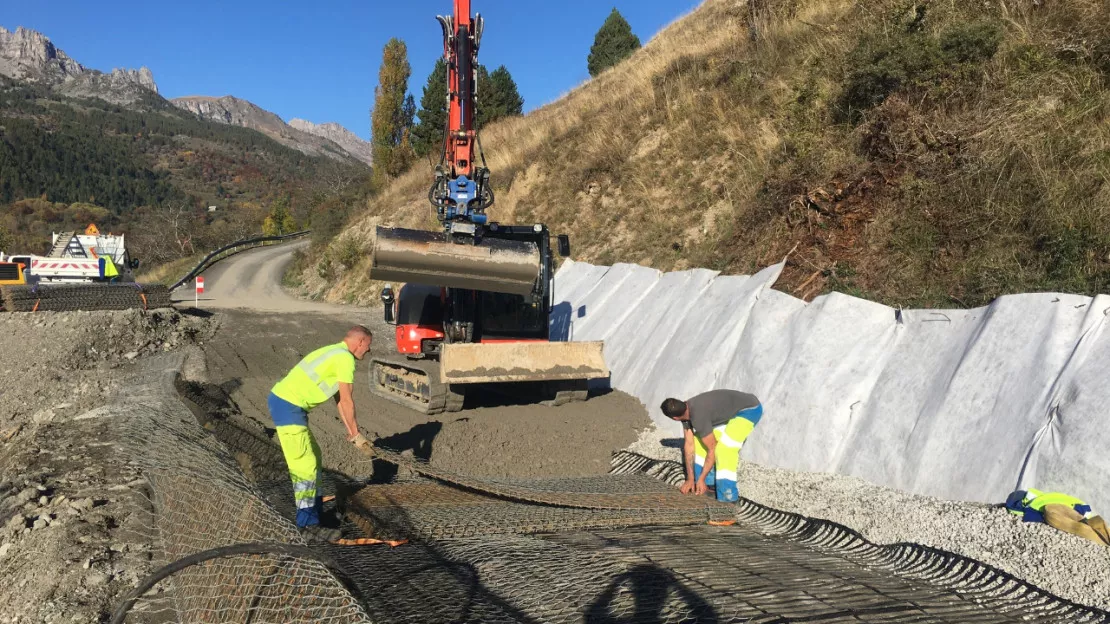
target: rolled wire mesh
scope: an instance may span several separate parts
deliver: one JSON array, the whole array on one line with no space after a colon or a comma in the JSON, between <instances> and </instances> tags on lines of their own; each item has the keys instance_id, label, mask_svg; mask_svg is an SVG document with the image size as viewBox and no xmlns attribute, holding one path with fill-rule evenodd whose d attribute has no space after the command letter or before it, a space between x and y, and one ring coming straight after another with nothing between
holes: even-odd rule
<instances>
[{"instance_id":1,"label":"rolled wire mesh","mask_svg":"<svg viewBox=\"0 0 1110 624\"><path fill-rule=\"evenodd\" d=\"M967 608L988 612L963 621L1024 621L1110 623L1110 613L1064 600L992 566L949 552L917 544L907 543L876 545L849 528L832 522L779 511L741 497L736 506L737 532L754 531L773 540L776 545L795 544L805 547L790 569L798 570L817 561L831 561L830 570L840 566L836 561L845 562L851 566L912 583L922 591L947 592L962 601L952 612L968 619L975 615ZM678 462L652 459L635 453L625 451L614 454L611 471L616 474L651 474L665 483L678 484L684 479L684 470ZM749 546L743 551L749 556L753 549Z\"/></svg>"},{"instance_id":2,"label":"rolled wire mesh","mask_svg":"<svg viewBox=\"0 0 1110 624\"><path fill-rule=\"evenodd\" d=\"M137 283L90 283L86 284L50 284L7 286L0 288L0 299L5 310L12 312L99 310L152 309L171 307L172 303L168 288L159 284L142 285Z\"/></svg>"},{"instance_id":3,"label":"rolled wire mesh","mask_svg":"<svg viewBox=\"0 0 1110 624\"><path fill-rule=\"evenodd\" d=\"M283 518L246 478L233 457L219 441L202 428L189 410L176 398L173 377L180 359L163 358L164 367L135 381L110 409L127 443L123 446L140 468L148 485L145 496L134 505L134 514L146 514L146 521L134 524L150 528L156 566L169 564L190 555L217 547L260 542L301 545L305 543L287 518ZM338 576L319 561L274 554L221 557L186 568L158 584L133 606L126 621L239 622L370 622L369 618Z\"/></svg>"}]
</instances>

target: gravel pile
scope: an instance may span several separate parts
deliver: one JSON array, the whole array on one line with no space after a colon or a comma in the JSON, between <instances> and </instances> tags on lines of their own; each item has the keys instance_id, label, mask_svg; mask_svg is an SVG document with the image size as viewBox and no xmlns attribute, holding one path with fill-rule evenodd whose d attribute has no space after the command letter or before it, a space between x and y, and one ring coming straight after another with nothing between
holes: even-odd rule
<instances>
[{"instance_id":1,"label":"gravel pile","mask_svg":"<svg viewBox=\"0 0 1110 624\"><path fill-rule=\"evenodd\" d=\"M997 505L951 501L916 495L872 484L856 477L824 473L796 472L741 462L740 491L742 496L772 508L836 522L855 530L876 544L912 542L934 547L973 558L1008 572L1056 595L1089 606L1110 610L1110 549L1040 524L1024 523ZM681 442L651 427L628 449L655 458L681 461Z\"/></svg>"},{"instance_id":2,"label":"gravel pile","mask_svg":"<svg viewBox=\"0 0 1110 624\"><path fill-rule=\"evenodd\" d=\"M83 411L98 404L114 387L118 369L143 356L170 350L200 341L210 334L209 322L168 309L151 311L0 313L0 371L7 382L0 387L0 438L30 417L33 423L50 422L60 412Z\"/></svg>"}]
</instances>

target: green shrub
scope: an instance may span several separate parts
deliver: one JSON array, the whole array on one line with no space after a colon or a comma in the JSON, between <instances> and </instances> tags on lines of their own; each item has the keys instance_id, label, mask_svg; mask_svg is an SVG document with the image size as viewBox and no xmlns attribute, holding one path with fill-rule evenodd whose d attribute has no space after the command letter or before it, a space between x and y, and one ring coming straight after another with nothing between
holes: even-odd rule
<instances>
[{"instance_id":1,"label":"green shrub","mask_svg":"<svg viewBox=\"0 0 1110 624\"><path fill-rule=\"evenodd\" d=\"M1002 31L992 23L981 22L954 26L935 38L926 34L910 33L878 38L864 38L849 56L848 62L849 68L843 92L837 103L834 117L839 121L857 123L866 111L880 104L897 91L910 88L928 89L940 83L949 76L957 75L993 57L1002 41Z\"/></svg>"},{"instance_id":2,"label":"green shrub","mask_svg":"<svg viewBox=\"0 0 1110 624\"><path fill-rule=\"evenodd\" d=\"M336 250L336 259L341 266L347 270L355 268L361 261L364 255L361 244L353 237L347 236L340 241Z\"/></svg>"},{"instance_id":3,"label":"green shrub","mask_svg":"<svg viewBox=\"0 0 1110 624\"><path fill-rule=\"evenodd\" d=\"M941 50L947 62L962 63L980 63L993 58L1001 43L1003 35L999 27L991 23L979 22L966 24L957 24L942 34L939 42Z\"/></svg>"}]
</instances>

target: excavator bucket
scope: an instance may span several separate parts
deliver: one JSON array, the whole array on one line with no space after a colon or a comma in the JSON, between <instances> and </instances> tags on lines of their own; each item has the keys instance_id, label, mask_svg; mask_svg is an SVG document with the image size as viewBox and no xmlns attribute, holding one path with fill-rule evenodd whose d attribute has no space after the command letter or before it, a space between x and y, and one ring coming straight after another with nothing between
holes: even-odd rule
<instances>
[{"instance_id":1,"label":"excavator bucket","mask_svg":"<svg viewBox=\"0 0 1110 624\"><path fill-rule=\"evenodd\" d=\"M371 260L370 275L371 279L523 295L531 293L540 274L541 264L539 247L533 243L521 241L485 238L478 245L454 243L444 233L395 228L378 227Z\"/></svg>"},{"instance_id":2,"label":"excavator bucket","mask_svg":"<svg viewBox=\"0 0 1110 624\"><path fill-rule=\"evenodd\" d=\"M603 341L588 342L518 342L496 343L459 343L443 345L440 361L441 382L449 384L489 383L570 380L607 378L610 373L603 356Z\"/></svg>"}]
</instances>

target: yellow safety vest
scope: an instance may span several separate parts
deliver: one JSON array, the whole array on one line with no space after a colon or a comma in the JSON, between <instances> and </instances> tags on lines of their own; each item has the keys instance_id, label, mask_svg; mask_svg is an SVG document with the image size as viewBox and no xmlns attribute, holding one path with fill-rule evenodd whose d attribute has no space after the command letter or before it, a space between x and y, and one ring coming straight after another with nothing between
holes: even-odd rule
<instances>
[{"instance_id":1,"label":"yellow safety vest","mask_svg":"<svg viewBox=\"0 0 1110 624\"><path fill-rule=\"evenodd\" d=\"M282 399L307 411L327 401L337 393L340 383L353 383L356 364L355 358L343 342L317 349L306 356L279 382L272 389L273 394Z\"/></svg>"}]
</instances>

